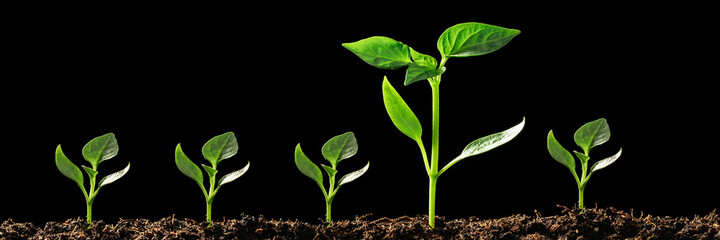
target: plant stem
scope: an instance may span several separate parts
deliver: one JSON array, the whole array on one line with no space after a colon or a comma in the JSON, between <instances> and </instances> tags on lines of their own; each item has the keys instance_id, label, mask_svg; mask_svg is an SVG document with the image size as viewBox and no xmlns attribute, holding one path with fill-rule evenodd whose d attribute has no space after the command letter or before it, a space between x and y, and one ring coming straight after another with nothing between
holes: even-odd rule
<instances>
[{"instance_id":1,"label":"plant stem","mask_svg":"<svg viewBox=\"0 0 720 240\"><path fill-rule=\"evenodd\" d=\"M438 172L439 146L439 90L440 76L438 76L432 81L430 81L432 92L432 128L431 163L429 175L430 184L429 187L429 203L428 222L431 228L435 228L435 213L436 191L437 178L439 177Z\"/></svg>"},{"instance_id":2,"label":"plant stem","mask_svg":"<svg viewBox=\"0 0 720 240\"><path fill-rule=\"evenodd\" d=\"M87 221L89 225L88 228L92 226L92 202L88 202L86 203L87 207Z\"/></svg>"},{"instance_id":3,"label":"plant stem","mask_svg":"<svg viewBox=\"0 0 720 240\"><path fill-rule=\"evenodd\" d=\"M332 224L331 213L331 209L332 199L330 199L326 201L326 222L329 224L326 226L330 227Z\"/></svg>"},{"instance_id":4,"label":"plant stem","mask_svg":"<svg viewBox=\"0 0 720 240\"><path fill-rule=\"evenodd\" d=\"M428 223L432 229L435 227L435 199L436 191L437 177L430 177L429 190L429 204Z\"/></svg>"},{"instance_id":5,"label":"plant stem","mask_svg":"<svg viewBox=\"0 0 720 240\"><path fill-rule=\"evenodd\" d=\"M582 186L578 188L579 192L579 196L578 207L580 209L580 213L583 213L584 211L584 186Z\"/></svg>"},{"instance_id":6,"label":"plant stem","mask_svg":"<svg viewBox=\"0 0 720 240\"><path fill-rule=\"evenodd\" d=\"M212 224L212 218L211 214L212 206L212 200L208 200L207 202L206 200L206 220L209 224L210 227Z\"/></svg>"}]
</instances>

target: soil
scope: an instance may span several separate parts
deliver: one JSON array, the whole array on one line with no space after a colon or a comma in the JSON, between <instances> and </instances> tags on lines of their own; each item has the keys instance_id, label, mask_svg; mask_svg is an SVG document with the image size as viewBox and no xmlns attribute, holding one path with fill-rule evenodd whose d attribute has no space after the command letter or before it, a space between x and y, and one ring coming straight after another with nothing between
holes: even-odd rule
<instances>
[{"instance_id":1,"label":"soil","mask_svg":"<svg viewBox=\"0 0 720 240\"><path fill-rule=\"evenodd\" d=\"M720 239L720 216L714 211L703 217L697 215L692 219L682 217L678 218L653 216L623 211L612 208L587 209L581 214L575 209L564 209L559 216L542 216L538 213L531 215L518 214L502 218L485 220L474 217L463 219L447 220L439 216L436 221L436 228L432 230L428 228L425 216L390 218L383 217L377 218L369 214L351 220L337 221L329 228L321 223L314 224L293 220L278 220L241 214L239 219L217 221L209 228L206 223L188 219L164 218L154 222L146 219L121 219L115 224L107 224L100 219L90 229L83 218L69 219L64 222L48 222L41 228L29 223L17 223L10 219L3 222L0 226L0 239L196 239L317 239L321 240L336 239L530 239L685 239Z\"/></svg>"}]
</instances>

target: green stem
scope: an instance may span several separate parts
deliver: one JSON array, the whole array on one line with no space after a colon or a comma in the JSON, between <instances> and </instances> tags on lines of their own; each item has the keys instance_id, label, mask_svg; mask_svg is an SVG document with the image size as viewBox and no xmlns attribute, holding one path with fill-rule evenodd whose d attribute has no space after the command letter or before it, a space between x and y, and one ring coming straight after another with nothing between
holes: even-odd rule
<instances>
[{"instance_id":1,"label":"green stem","mask_svg":"<svg viewBox=\"0 0 720 240\"><path fill-rule=\"evenodd\" d=\"M437 177L430 177L429 190L429 207L428 222L431 228L435 228L435 199L436 191Z\"/></svg>"},{"instance_id":2,"label":"green stem","mask_svg":"<svg viewBox=\"0 0 720 240\"><path fill-rule=\"evenodd\" d=\"M431 228L435 228L435 214L436 192L436 188L439 166L438 168L439 150L439 90L440 76L437 76L434 81L430 81L432 92L432 128L431 163L429 175L430 180L429 193L429 205L428 222Z\"/></svg>"},{"instance_id":3,"label":"green stem","mask_svg":"<svg viewBox=\"0 0 720 240\"><path fill-rule=\"evenodd\" d=\"M212 207L212 200L207 200L206 203L206 221L210 224L207 226L212 226L212 217L211 213Z\"/></svg>"},{"instance_id":4,"label":"green stem","mask_svg":"<svg viewBox=\"0 0 720 240\"><path fill-rule=\"evenodd\" d=\"M581 212L579 213L583 213L584 211L584 186L582 186L578 188L579 193L579 197L578 206Z\"/></svg>"},{"instance_id":5,"label":"green stem","mask_svg":"<svg viewBox=\"0 0 720 240\"><path fill-rule=\"evenodd\" d=\"M330 199L326 201L326 222L329 224L326 226L330 227L332 225L331 212L332 199Z\"/></svg>"},{"instance_id":6,"label":"green stem","mask_svg":"<svg viewBox=\"0 0 720 240\"><path fill-rule=\"evenodd\" d=\"M87 221L89 225L88 227L89 229L92 225L92 202L88 202L86 203L87 209Z\"/></svg>"}]
</instances>

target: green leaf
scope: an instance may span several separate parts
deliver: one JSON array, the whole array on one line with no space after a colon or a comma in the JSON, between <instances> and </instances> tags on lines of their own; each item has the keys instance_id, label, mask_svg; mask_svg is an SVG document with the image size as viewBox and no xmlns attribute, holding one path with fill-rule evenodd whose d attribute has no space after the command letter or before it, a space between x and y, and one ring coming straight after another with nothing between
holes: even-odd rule
<instances>
[{"instance_id":1,"label":"green leaf","mask_svg":"<svg viewBox=\"0 0 720 240\"><path fill-rule=\"evenodd\" d=\"M123 169L119 171L109 175L101 179L99 183L99 188L100 188L108 184L112 183L121 178L129 171L130 167L130 163L128 163L128 165Z\"/></svg>"},{"instance_id":2,"label":"green leaf","mask_svg":"<svg viewBox=\"0 0 720 240\"><path fill-rule=\"evenodd\" d=\"M178 168L182 173L190 178L203 188L204 188L203 183L203 176L201 171L198 166L191 161L184 153L181 148L181 144L178 144L175 151L175 162Z\"/></svg>"},{"instance_id":3,"label":"green leaf","mask_svg":"<svg viewBox=\"0 0 720 240\"><path fill-rule=\"evenodd\" d=\"M210 166L203 164L201 164L201 167L207 172L209 177L211 178L215 176L218 172L218 170L214 169Z\"/></svg>"},{"instance_id":4,"label":"green leaf","mask_svg":"<svg viewBox=\"0 0 720 240\"><path fill-rule=\"evenodd\" d=\"M324 188L322 184L323 178L322 173L318 167L318 166L311 162L308 158L303 152L301 148L300 144L297 144L295 151L295 163L298 169L306 176L310 178L316 182L321 188Z\"/></svg>"},{"instance_id":5,"label":"green leaf","mask_svg":"<svg viewBox=\"0 0 720 240\"><path fill-rule=\"evenodd\" d=\"M221 186L231 182L235 180L246 173L250 166L250 162L248 162L245 167L236 171L229 173L223 176L219 181L218 189Z\"/></svg>"},{"instance_id":6,"label":"green leaf","mask_svg":"<svg viewBox=\"0 0 720 240\"><path fill-rule=\"evenodd\" d=\"M563 147L559 143L554 136L552 129L548 134L547 139L547 148L550 154L555 160L568 168L575 174L575 161L571 153Z\"/></svg>"},{"instance_id":7,"label":"green leaf","mask_svg":"<svg viewBox=\"0 0 720 240\"><path fill-rule=\"evenodd\" d=\"M94 167L92 168L97 168L97 165L103 161L107 160L117 155L118 151L118 146L117 141L113 133L110 133L94 138L85 145L82 150L83 157Z\"/></svg>"},{"instance_id":8,"label":"green leaf","mask_svg":"<svg viewBox=\"0 0 720 240\"><path fill-rule=\"evenodd\" d=\"M433 57L429 55L423 54L416 51L412 48L410 48L410 52L413 62L419 65L425 66L433 68L437 68L437 60Z\"/></svg>"},{"instance_id":9,"label":"green leaf","mask_svg":"<svg viewBox=\"0 0 720 240\"><path fill-rule=\"evenodd\" d=\"M338 171L335 169L329 166L322 164L321 163L321 167L327 172L329 177L331 178L335 176L336 175Z\"/></svg>"},{"instance_id":10,"label":"green leaf","mask_svg":"<svg viewBox=\"0 0 720 240\"><path fill-rule=\"evenodd\" d=\"M604 159L597 162L591 167L590 171L591 175L593 172L604 168L615 162L620 156L622 152L622 147L616 154L610 157Z\"/></svg>"},{"instance_id":11,"label":"green leaf","mask_svg":"<svg viewBox=\"0 0 720 240\"><path fill-rule=\"evenodd\" d=\"M332 165L334 167L342 160L349 158L353 156L357 153L358 147L356 139L353 132L348 132L343 134L335 136L329 140L323 145L322 150L322 154L326 160L328 160Z\"/></svg>"},{"instance_id":12,"label":"green leaf","mask_svg":"<svg viewBox=\"0 0 720 240\"><path fill-rule=\"evenodd\" d=\"M411 63L407 69L406 72L404 85L406 86L411 84L415 82L424 80L443 74L447 68L444 67L437 69L433 67L426 66L415 63Z\"/></svg>"},{"instance_id":13,"label":"green leaf","mask_svg":"<svg viewBox=\"0 0 720 240\"><path fill-rule=\"evenodd\" d=\"M403 133L415 141L421 141L422 128L418 119L406 103L388 81L387 77L384 77L382 88L385 108L395 126Z\"/></svg>"},{"instance_id":14,"label":"green leaf","mask_svg":"<svg viewBox=\"0 0 720 240\"><path fill-rule=\"evenodd\" d=\"M588 161L591 158L583 153L577 152L578 151L573 151L573 152L579 159L581 163L581 164L585 165Z\"/></svg>"},{"instance_id":15,"label":"green leaf","mask_svg":"<svg viewBox=\"0 0 720 240\"><path fill-rule=\"evenodd\" d=\"M508 43L511 39L520 34L519 30L500 27L481 23L470 22L455 25L447 29L439 38L437 44L437 48L443 56L450 57L463 57L483 55L499 49Z\"/></svg>"},{"instance_id":16,"label":"green leaf","mask_svg":"<svg viewBox=\"0 0 720 240\"><path fill-rule=\"evenodd\" d=\"M353 181L361 176L368 170L370 163L368 162L364 167L360 169L353 172L349 173L345 175L341 178L340 179L338 183L338 188L343 185L345 184Z\"/></svg>"},{"instance_id":17,"label":"green leaf","mask_svg":"<svg viewBox=\"0 0 720 240\"><path fill-rule=\"evenodd\" d=\"M87 173L90 178L90 179L94 179L97 175L99 173L95 170L89 167L82 165L81 166L86 173Z\"/></svg>"},{"instance_id":18,"label":"green leaf","mask_svg":"<svg viewBox=\"0 0 720 240\"><path fill-rule=\"evenodd\" d=\"M608 141L610 137L610 130L606 120L603 118L587 123L582 126L575 132L574 139L577 145L582 148L586 156L592 148L596 146L600 145Z\"/></svg>"},{"instance_id":19,"label":"green leaf","mask_svg":"<svg viewBox=\"0 0 720 240\"><path fill-rule=\"evenodd\" d=\"M211 139L203 146L202 151L203 156L211 163L213 167L217 167L218 163L223 160L229 158L233 156L237 153L238 147L237 140L233 132L228 132L223 134L216 136Z\"/></svg>"},{"instance_id":20,"label":"green leaf","mask_svg":"<svg viewBox=\"0 0 720 240\"><path fill-rule=\"evenodd\" d=\"M373 66L383 69L387 69L394 70L406 66L412 62L409 46L390 38L381 36L374 36L354 42L341 44L342 46L351 51L367 63Z\"/></svg>"},{"instance_id":21,"label":"green leaf","mask_svg":"<svg viewBox=\"0 0 720 240\"><path fill-rule=\"evenodd\" d=\"M84 178L79 168L75 165L66 157L61 148L61 145L58 145L56 149L55 158L55 162L57 167L62 174L73 181L81 188L84 190L83 181L84 183Z\"/></svg>"},{"instance_id":22,"label":"green leaf","mask_svg":"<svg viewBox=\"0 0 720 240\"><path fill-rule=\"evenodd\" d=\"M525 117L521 122L511 128L504 131L486 136L473 141L466 146L459 156L454 159L443 168L440 172L441 175L445 171L450 167L458 162L463 159L483 153L502 145L508 142L514 138L520 133L523 128L525 124Z\"/></svg>"}]
</instances>

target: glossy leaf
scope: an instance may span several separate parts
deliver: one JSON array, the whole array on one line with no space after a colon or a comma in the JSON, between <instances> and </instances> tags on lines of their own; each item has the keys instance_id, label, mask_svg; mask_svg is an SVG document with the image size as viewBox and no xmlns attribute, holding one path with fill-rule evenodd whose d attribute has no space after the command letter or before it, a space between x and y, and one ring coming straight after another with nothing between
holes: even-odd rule
<instances>
[{"instance_id":1,"label":"glossy leaf","mask_svg":"<svg viewBox=\"0 0 720 240\"><path fill-rule=\"evenodd\" d=\"M606 120L603 118L587 123L582 126L575 132L574 139L577 145L582 148L586 155L594 147L602 144L608 141L610 137L610 130Z\"/></svg>"},{"instance_id":2,"label":"glossy leaf","mask_svg":"<svg viewBox=\"0 0 720 240\"><path fill-rule=\"evenodd\" d=\"M55 156L55 162L57 167L62 174L73 181L79 186L84 189L83 183L84 179L83 175L79 168L68 159L63 152L59 144L56 149Z\"/></svg>"},{"instance_id":3,"label":"glossy leaf","mask_svg":"<svg viewBox=\"0 0 720 240\"><path fill-rule=\"evenodd\" d=\"M441 173L445 171L450 167L458 162L463 159L483 153L502 145L508 142L514 138L520 133L523 128L525 124L525 119L523 118L522 122L504 131L486 136L473 141L467 145L459 156L454 159L443 168L440 172Z\"/></svg>"},{"instance_id":4,"label":"glossy leaf","mask_svg":"<svg viewBox=\"0 0 720 240\"><path fill-rule=\"evenodd\" d=\"M337 165L340 161L348 158L354 156L357 152L358 148L357 141L355 137L353 132L348 132L343 134L336 136L332 138L325 143L322 148L322 154L326 160L327 160L331 163L333 167Z\"/></svg>"},{"instance_id":5,"label":"glossy leaf","mask_svg":"<svg viewBox=\"0 0 720 240\"><path fill-rule=\"evenodd\" d=\"M374 36L354 42L341 44L342 46L351 51L367 63L378 68L394 70L406 66L412 62L410 52L410 48L406 45L391 38L380 36Z\"/></svg>"},{"instance_id":6,"label":"glossy leaf","mask_svg":"<svg viewBox=\"0 0 720 240\"><path fill-rule=\"evenodd\" d=\"M109 159L117 155L118 151L118 146L117 141L113 133L110 133L94 138L85 145L82 150L82 154L86 161L87 161L94 167L92 168L97 168L97 165L101 162Z\"/></svg>"},{"instance_id":7,"label":"glossy leaf","mask_svg":"<svg viewBox=\"0 0 720 240\"><path fill-rule=\"evenodd\" d=\"M340 179L338 183L338 187L339 187L345 184L353 181L361 176L368 170L370 163L368 162L364 167L360 169L353 172L349 173L345 175Z\"/></svg>"},{"instance_id":8,"label":"glossy leaf","mask_svg":"<svg viewBox=\"0 0 720 240\"><path fill-rule=\"evenodd\" d=\"M615 162L620 156L622 152L622 147L616 154L610 157L604 159L597 162L591 167L590 172L591 173L604 168Z\"/></svg>"},{"instance_id":9,"label":"glossy leaf","mask_svg":"<svg viewBox=\"0 0 720 240\"><path fill-rule=\"evenodd\" d=\"M246 173L250 166L250 162L248 162L245 167L236 171L229 173L223 176L219 181L219 183L218 188L223 185L231 182L235 180L240 177Z\"/></svg>"},{"instance_id":10,"label":"glossy leaf","mask_svg":"<svg viewBox=\"0 0 720 240\"><path fill-rule=\"evenodd\" d=\"M99 187L102 187L108 184L112 183L121 178L129 171L130 167L130 163L128 163L128 165L123 169L117 172L111 174L101 179L99 183Z\"/></svg>"},{"instance_id":11,"label":"glossy leaf","mask_svg":"<svg viewBox=\"0 0 720 240\"><path fill-rule=\"evenodd\" d=\"M571 153L563 147L559 143L554 136L552 129L548 134L547 139L547 147L548 151L553 158L558 162L570 169L575 174L575 161Z\"/></svg>"},{"instance_id":12,"label":"glossy leaf","mask_svg":"<svg viewBox=\"0 0 720 240\"><path fill-rule=\"evenodd\" d=\"M403 133L415 141L421 141L422 129L419 121L415 115L409 107L385 77L382 85L384 105L394 125Z\"/></svg>"},{"instance_id":13,"label":"glossy leaf","mask_svg":"<svg viewBox=\"0 0 720 240\"><path fill-rule=\"evenodd\" d=\"M443 56L450 57L463 57L483 55L499 49L508 43L511 39L520 34L519 30L500 27L481 23L470 22L455 25L447 29L439 38L437 44L437 48Z\"/></svg>"},{"instance_id":14,"label":"glossy leaf","mask_svg":"<svg viewBox=\"0 0 720 240\"><path fill-rule=\"evenodd\" d=\"M238 151L238 147L237 140L233 132L228 132L223 134L216 136L211 139L203 146L202 151L203 156L211 163L213 167L216 167L219 162L223 160L231 157L235 155Z\"/></svg>"},{"instance_id":15,"label":"glossy leaf","mask_svg":"<svg viewBox=\"0 0 720 240\"><path fill-rule=\"evenodd\" d=\"M316 182L322 189L322 184L323 178L322 173L318 167L311 161L309 159L303 152L301 148L300 144L297 144L295 151L295 163L298 169L306 176L310 178Z\"/></svg>"},{"instance_id":16,"label":"glossy leaf","mask_svg":"<svg viewBox=\"0 0 720 240\"><path fill-rule=\"evenodd\" d=\"M432 67L421 65L415 63L411 63L407 69L406 72L404 85L406 86L418 81L426 80L433 77L440 75L444 73L446 69L445 67L438 69Z\"/></svg>"},{"instance_id":17,"label":"glossy leaf","mask_svg":"<svg viewBox=\"0 0 720 240\"><path fill-rule=\"evenodd\" d=\"M182 173L190 178L195 181L198 185L203 186L203 177L202 172L199 167L190 160L184 153L181 148L181 144L178 144L175 151L175 162L178 168Z\"/></svg>"}]
</instances>

